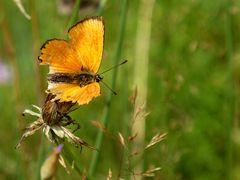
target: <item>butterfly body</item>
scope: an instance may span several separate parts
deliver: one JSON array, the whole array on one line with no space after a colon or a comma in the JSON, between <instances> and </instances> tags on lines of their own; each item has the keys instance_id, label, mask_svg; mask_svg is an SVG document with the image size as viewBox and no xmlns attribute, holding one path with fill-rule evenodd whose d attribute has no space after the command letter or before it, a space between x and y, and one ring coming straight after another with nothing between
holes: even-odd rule
<instances>
[{"instance_id":1,"label":"butterfly body","mask_svg":"<svg viewBox=\"0 0 240 180\"><path fill-rule=\"evenodd\" d=\"M83 87L90 84L95 82L99 82L103 79L100 75L88 72L82 72L78 74L61 73L49 74L48 77L48 81L52 83L61 83L76 84L80 86L81 87Z\"/></svg>"}]
</instances>

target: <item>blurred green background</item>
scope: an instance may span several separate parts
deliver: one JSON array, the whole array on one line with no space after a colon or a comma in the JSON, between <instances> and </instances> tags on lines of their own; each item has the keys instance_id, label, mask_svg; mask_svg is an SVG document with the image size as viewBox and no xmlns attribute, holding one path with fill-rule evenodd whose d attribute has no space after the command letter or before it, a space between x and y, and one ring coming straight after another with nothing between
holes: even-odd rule
<instances>
[{"instance_id":1,"label":"blurred green background","mask_svg":"<svg viewBox=\"0 0 240 180\"><path fill-rule=\"evenodd\" d=\"M119 94L112 97L107 126L108 132L104 133L102 145L94 174L91 179L107 179L109 168L111 168L114 180L120 178L128 179L134 179L133 172L138 173L138 165L142 166L141 173L155 167L161 167L161 170L156 172L154 177L144 177L136 174L135 179L202 179L206 180L223 179L240 179L240 142L239 123L240 113L239 109L240 69L240 37L238 33L240 29L240 2L228 0L219 1L193 0L161 0L126 0L120 1L116 0L94 1L88 1L92 6L87 8L84 0L81 5L76 20L72 11L73 4L67 5L60 0L49 1L23 0L22 4L32 20L26 19L12 0L1 0L0 5L0 111L0 179L38 179L40 166L55 145L47 142L40 131L28 138L18 150L13 149L21 135L23 127L36 120L33 116L22 117L21 112L33 104L41 106L44 98L44 91L47 86L46 77L49 67L39 66L37 60L41 45L47 40L53 38L67 39L67 30L71 25L88 16L103 15L105 22L105 34L104 53L100 72L114 65L114 59L122 60L127 59L128 63L117 69L116 85L113 89ZM107 105L106 101L110 92L106 87L102 86L102 95L87 105L82 106L70 115L81 124L81 128L76 134L90 144L94 146L99 129L92 125L91 121L101 121ZM131 122L134 109L129 100L133 93L135 85L139 83L138 92L144 91L148 96L142 100L146 103L146 111L150 113L140 128L145 132L145 136L139 138L140 144L137 149L142 152L135 157L130 154L134 149L133 142L128 141L126 149L119 143L118 132L122 133L126 141L129 136L133 135ZM65 156L70 167L73 160L76 168L69 174L60 166L57 172L56 179L78 179L89 172L92 157L95 152L86 148L81 150L66 142L64 147L69 149ZM167 138L155 145L145 150L142 144L148 144L152 137L159 133L167 133ZM104 83L111 84L113 76L111 71L104 75ZM143 67L141 63L143 58L146 63Z\"/></svg>"}]
</instances>

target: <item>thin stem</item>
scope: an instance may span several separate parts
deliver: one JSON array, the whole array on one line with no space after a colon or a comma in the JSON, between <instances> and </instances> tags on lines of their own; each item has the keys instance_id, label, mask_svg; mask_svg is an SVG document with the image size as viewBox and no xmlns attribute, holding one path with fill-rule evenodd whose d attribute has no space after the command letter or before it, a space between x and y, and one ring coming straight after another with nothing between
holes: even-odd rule
<instances>
[{"instance_id":1,"label":"thin stem","mask_svg":"<svg viewBox=\"0 0 240 180\"><path fill-rule=\"evenodd\" d=\"M30 0L31 12L31 20L33 39L33 48L34 64L34 68L36 76L36 88L38 103L40 105L42 105L44 100L44 93L43 82L43 78L41 75L39 65L37 60L38 54L39 56L40 40L40 35L39 28L38 17L36 7L36 2L37 1L33 0L31 2Z\"/></svg>"},{"instance_id":2,"label":"thin stem","mask_svg":"<svg viewBox=\"0 0 240 180\"><path fill-rule=\"evenodd\" d=\"M44 92L43 83L44 81L40 71L39 65L37 60L38 54L39 56L40 40L40 36L39 27L38 16L36 8L36 2L37 1L34 0L30 1L31 13L30 11L31 17L31 26L32 30L33 46L34 68L36 76L36 89L38 104L41 106L43 104L45 95ZM44 156L46 153L46 146L44 137L43 132L40 140L41 142L38 149L38 159L36 163L36 173L37 171L35 179L40 179L40 171L41 165L44 160Z\"/></svg>"},{"instance_id":3,"label":"thin stem","mask_svg":"<svg viewBox=\"0 0 240 180\"><path fill-rule=\"evenodd\" d=\"M108 0L101 0L100 3L99 7L97 11L97 15L103 14L102 13L103 9L107 1Z\"/></svg>"},{"instance_id":4,"label":"thin stem","mask_svg":"<svg viewBox=\"0 0 240 180\"><path fill-rule=\"evenodd\" d=\"M74 24L77 20L78 14L80 7L81 0L76 0L73 10L71 17L68 23L68 26L67 27L69 28L74 25Z\"/></svg>"},{"instance_id":5,"label":"thin stem","mask_svg":"<svg viewBox=\"0 0 240 180\"><path fill-rule=\"evenodd\" d=\"M119 30L119 34L117 42L118 42L116 50L114 60L113 58L114 65L118 64L121 56L122 50L123 40L125 27L126 21L126 17L128 6L128 0L123 0L122 3L120 19ZM89 176L91 177L94 175L97 165L99 157L99 154L101 150L103 138L103 133L100 129L98 132L96 141L95 146L98 151L95 151L92 157L90 166L89 171ZM113 98L113 93L111 92L109 92L107 97L106 104L104 108L104 110L102 119L102 123L106 128L109 120L109 118L110 111L112 96ZM117 69L113 69L112 74L112 79L110 87L113 89L114 89L116 83L117 73Z\"/></svg>"}]
</instances>

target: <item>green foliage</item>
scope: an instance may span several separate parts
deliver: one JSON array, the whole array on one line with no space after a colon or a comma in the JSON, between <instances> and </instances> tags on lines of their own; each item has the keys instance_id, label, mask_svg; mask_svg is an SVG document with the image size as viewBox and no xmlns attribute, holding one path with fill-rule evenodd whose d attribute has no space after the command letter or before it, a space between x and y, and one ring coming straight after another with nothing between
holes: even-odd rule
<instances>
[{"instance_id":1,"label":"green foliage","mask_svg":"<svg viewBox=\"0 0 240 180\"><path fill-rule=\"evenodd\" d=\"M149 58L147 111L151 112L146 118L146 130L145 145L149 142L154 135L160 132L168 132L167 139L145 151L144 160L144 171L153 166L161 168L153 179L239 179L240 160L239 149L239 91L240 70L239 51L240 39L239 32L240 8L238 2L193 0L189 1L155 1L153 14ZM121 165L123 151L118 138L118 131L126 135L130 125L132 109L128 99L133 94L132 80L133 74L136 30L138 17L137 12L140 1L129 1L122 52L121 59L128 59L128 64L118 69L115 91L119 94L112 97L109 117L107 126L109 133L104 133L102 145L99 155L95 176L101 179L106 179L110 167L115 179L121 171L127 178L130 173L126 161ZM22 179L39 177L39 165L44 160L45 155L52 151L47 142L41 143L41 133L37 133L27 139L23 143L25 147L15 151L14 147L20 137L19 122L25 125L35 120L33 117L22 118L17 110L14 90L16 86L13 79L8 83L0 85L0 107L1 111L0 120L0 179ZM37 104L36 75L34 64L37 60L33 52L33 35L31 22L26 19L12 1L5 0L0 3L4 8L4 16L0 11L0 21L1 27L6 26L5 21L9 27L15 52L20 88L19 97L21 111L33 104ZM59 15L57 3L53 1L36 1L36 12L39 25L40 39L41 44L52 38L67 39L66 30L71 16ZM90 16L101 12L105 20L106 31L105 35L104 54L100 72L113 65L119 41L119 24L122 1L106 1L103 9L93 12ZM81 129L75 134L94 146L99 129L90 124L92 120L101 120L109 90L102 86L102 96L73 112L70 115L81 124ZM66 149L62 152L69 166L74 159L76 170L72 170L70 175L66 173L64 169L60 167L57 174L57 179L79 179L80 174L88 174L93 151L84 147L82 151L65 142ZM4 31L0 31L0 61L12 67L8 50ZM47 86L46 79L47 67L40 67L44 80L43 85ZM32 8L30 1L26 0L23 5L30 14ZM112 78L110 73L104 75L104 82L111 84ZM83 19L84 15L80 13L78 20Z\"/></svg>"}]
</instances>

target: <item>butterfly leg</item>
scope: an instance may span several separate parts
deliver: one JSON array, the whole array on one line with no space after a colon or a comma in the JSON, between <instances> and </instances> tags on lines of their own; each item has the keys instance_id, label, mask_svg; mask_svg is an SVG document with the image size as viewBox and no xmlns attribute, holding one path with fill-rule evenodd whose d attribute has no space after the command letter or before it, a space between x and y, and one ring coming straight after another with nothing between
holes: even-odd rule
<instances>
[{"instance_id":1,"label":"butterfly leg","mask_svg":"<svg viewBox=\"0 0 240 180\"><path fill-rule=\"evenodd\" d=\"M69 115L64 115L66 123L65 122L64 126L67 126L71 124L76 125L76 128L71 132L73 133L80 129L81 127L79 123L77 122L75 121L77 120L73 120Z\"/></svg>"},{"instance_id":2,"label":"butterfly leg","mask_svg":"<svg viewBox=\"0 0 240 180\"><path fill-rule=\"evenodd\" d=\"M67 118L70 123L71 124L76 125L76 128L71 132L74 133L81 128L80 124L77 122L75 121L77 120L73 120L70 116L66 115L65 117Z\"/></svg>"},{"instance_id":3,"label":"butterfly leg","mask_svg":"<svg viewBox=\"0 0 240 180\"><path fill-rule=\"evenodd\" d=\"M68 115L64 113L64 114L58 111L57 112L58 116L59 114L59 119L61 119L60 123L61 121L62 125L61 123L62 126L67 126L71 124L73 124L73 122L74 120Z\"/></svg>"},{"instance_id":4,"label":"butterfly leg","mask_svg":"<svg viewBox=\"0 0 240 180\"><path fill-rule=\"evenodd\" d=\"M75 121L74 122L73 124L76 125L76 128L71 132L74 133L81 128L80 124Z\"/></svg>"},{"instance_id":5,"label":"butterfly leg","mask_svg":"<svg viewBox=\"0 0 240 180\"><path fill-rule=\"evenodd\" d=\"M57 136L52 129L50 129L51 135L53 140L56 145L59 145L60 144L57 138Z\"/></svg>"}]
</instances>

